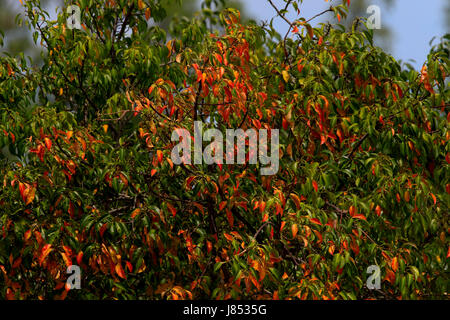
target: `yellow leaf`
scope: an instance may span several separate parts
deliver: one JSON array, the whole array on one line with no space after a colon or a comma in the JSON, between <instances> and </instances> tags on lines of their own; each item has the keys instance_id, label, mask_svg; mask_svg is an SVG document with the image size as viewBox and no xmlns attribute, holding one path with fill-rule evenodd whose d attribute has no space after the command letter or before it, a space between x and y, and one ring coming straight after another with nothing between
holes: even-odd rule
<instances>
[{"instance_id":1,"label":"yellow leaf","mask_svg":"<svg viewBox=\"0 0 450 320\"><path fill-rule=\"evenodd\" d=\"M108 130L108 126L106 123L104 126L103 124L103 129L106 134Z\"/></svg>"},{"instance_id":2,"label":"yellow leaf","mask_svg":"<svg viewBox=\"0 0 450 320\"><path fill-rule=\"evenodd\" d=\"M62 252L60 253L63 258L64 261L67 267L70 267L68 266L72 265L72 261L71 260L67 254L68 253Z\"/></svg>"},{"instance_id":3,"label":"yellow leaf","mask_svg":"<svg viewBox=\"0 0 450 320\"><path fill-rule=\"evenodd\" d=\"M282 73L283 78L285 82L288 82L289 80L289 73L285 70L283 70Z\"/></svg>"}]
</instances>

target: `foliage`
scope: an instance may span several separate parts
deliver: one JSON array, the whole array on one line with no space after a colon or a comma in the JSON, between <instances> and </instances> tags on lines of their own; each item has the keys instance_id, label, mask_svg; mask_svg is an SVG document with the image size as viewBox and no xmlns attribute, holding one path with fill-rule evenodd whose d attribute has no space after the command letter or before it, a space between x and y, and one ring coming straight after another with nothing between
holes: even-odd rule
<instances>
[{"instance_id":1,"label":"foliage","mask_svg":"<svg viewBox=\"0 0 450 320\"><path fill-rule=\"evenodd\" d=\"M448 220L450 198L449 91L448 36L431 51L421 71L403 68L390 56L372 44L372 32L361 23L348 32L325 25L313 29L305 17L289 22L284 12L299 9L302 1L287 1L286 9L276 8L290 26L289 35L280 35L269 25L241 24L237 10L227 9L216 16L215 32L211 32L211 11L207 7L195 19L178 22L169 35L158 26L148 27L148 20L161 21L166 15L158 0L73 1L81 7L83 30L67 30L63 13L54 22L40 9L38 0L23 1L36 42L43 47L43 67L33 69L25 59L0 58L0 147L7 146L19 161L2 160L0 169L3 180L0 196L0 298L13 299L229 299L363 299L367 298L408 299L442 298L447 294L449 253ZM169 137L176 127L192 131L195 119L223 131L228 128L280 129L280 171L274 176L260 176L259 165L174 165L169 157L174 144ZM66 290L66 268L74 263L82 268L82 290ZM382 289L373 291L366 289L367 267L376 264L381 268ZM334 4L333 12L345 17L348 0Z\"/></svg>"}]
</instances>

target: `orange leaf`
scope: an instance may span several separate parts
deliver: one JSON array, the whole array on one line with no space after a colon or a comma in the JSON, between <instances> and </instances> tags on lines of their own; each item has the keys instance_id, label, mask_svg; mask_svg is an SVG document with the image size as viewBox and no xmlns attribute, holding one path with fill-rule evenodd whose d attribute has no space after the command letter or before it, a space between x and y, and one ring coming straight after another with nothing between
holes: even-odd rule
<instances>
[{"instance_id":1,"label":"orange leaf","mask_svg":"<svg viewBox=\"0 0 450 320\"><path fill-rule=\"evenodd\" d=\"M397 257L395 257L392 259L391 266L392 269L395 273L398 269L398 261Z\"/></svg>"},{"instance_id":2,"label":"orange leaf","mask_svg":"<svg viewBox=\"0 0 450 320\"><path fill-rule=\"evenodd\" d=\"M161 163L163 159L163 155L162 151L158 150L157 151L157 158L159 163Z\"/></svg>"},{"instance_id":3,"label":"orange leaf","mask_svg":"<svg viewBox=\"0 0 450 320\"><path fill-rule=\"evenodd\" d=\"M212 243L211 242L207 240L206 242L207 246L207 251L209 254L212 250Z\"/></svg>"},{"instance_id":4,"label":"orange leaf","mask_svg":"<svg viewBox=\"0 0 450 320\"><path fill-rule=\"evenodd\" d=\"M349 211L350 216L353 217L356 213L356 208L354 206L350 206Z\"/></svg>"},{"instance_id":5,"label":"orange leaf","mask_svg":"<svg viewBox=\"0 0 450 320\"><path fill-rule=\"evenodd\" d=\"M49 254L53 249L51 244L47 244L42 248L41 255L39 257L39 264L43 264L42 263Z\"/></svg>"},{"instance_id":6,"label":"orange leaf","mask_svg":"<svg viewBox=\"0 0 450 320\"><path fill-rule=\"evenodd\" d=\"M27 192L25 204L27 205L31 203L34 199L36 190L34 187L31 187L26 190L28 190Z\"/></svg>"},{"instance_id":7,"label":"orange leaf","mask_svg":"<svg viewBox=\"0 0 450 320\"><path fill-rule=\"evenodd\" d=\"M298 226L297 224L293 224L291 228L292 233L293 237L294 238L295 238L298 232Z\"/></svg>"},{"instance_id":8,"label":"orange leaf","mask_svg":"<svg viewBox=\"0 0 450 320\"><path fill-rule=\"evenodd\" d=\"M432 197L434 204L435 206L437 202L436 196L432 193L430 193Z\"/></svg>"},{"instance_id":9,"label":"orange leaf","mask_svg":"<svg viewBox=\"0 0 450 320\"><path fill-rule=\"evenodd\" d=\"M406 202L409 202L410 200L410 195L408 191L405 191L404 194L404 198Z\"/></svg>"},{"instance_id":10,"label":"orange leaf","mask_svg":"<svg viewBox=\"0 0 450 320\"><path fill-rule=\"evenodd\" d=\"M131 217L131 218L135 218L141 211L141 209L139 208L137 208L132 212Z\"/></svg>"},{"instance_id":11,"label":"orange leaf","mask_svg":"<svg viewBox=\"0 0 450 320\"><path fill-rule=\"evenodd\" d=\"M224 237L229 241L232 241L233 239L234 238L230 235L226 233L224 233Z\"/></svg>"},{"instance_id":12,"label":"orange leaf","mask_svg":"<svg viewBox=\"0 0 450 320\"><path fill-rule=\"evenodd\" d=\"M122 267L120 262L115 266L115 270L118 276L124 279L126 279L126 276L124 271Z\"/></svg>"},{"instance_id":13,"label":"orange leaf","mask_svg":"<svg viewBox=\"0 0 450 320\"><path fill-rule=\"evenodd\" d=\"M267 221L269 217L267 213L263 216L262 222L266 222Z\"/></svg>"},{"instance_id":14,"label":"orange leaf","mask_svg":"<svg viewBox=\"0 0 450 320\"><path fill-rule=\"evenodd\" d=\"M332 256L334 253L335 249L335 245L333 244L332 243L328 249L328 251Z\"/></svg>"},{"instance_id":15,"label":"orange leaf","mask_svg":"<svg viewBox=\"0 0 450 320\"><path fill-rule=\"evenodd\" d=\"M323 240L323 239L322 235L319 231L315 230L312 231L316 234L316 235L318 239L317 242L319 245Z\"/></svg>"},{"instance_id":16,"label":"orange leaf","mask_svg":"<svg viewBox=\"0 0 450 320\"><path fill-rule=\"evenodd\" d=\"M48 150L50 150L52 146L52 142L49 138L45 138L44 141L45 144Z\"/></svg>"}]
</instances>

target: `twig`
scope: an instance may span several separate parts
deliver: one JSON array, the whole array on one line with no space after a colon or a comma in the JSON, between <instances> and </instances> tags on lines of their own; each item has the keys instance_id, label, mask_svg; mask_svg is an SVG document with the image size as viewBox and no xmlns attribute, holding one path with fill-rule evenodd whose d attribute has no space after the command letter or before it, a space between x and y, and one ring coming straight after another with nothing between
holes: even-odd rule
<instances>
[{"instance_id":1,"label":"twig","mask_svg":"<svg viewBox=\"0 0 450 320\"><path fill-rule=\"evenodd\" d=\"M348 158L350 158L351 159L356 150L360 147L363 142L368 136L367 132L358 142L353 148L353 149L350 154Z\"/></svg>"}]
</instances>

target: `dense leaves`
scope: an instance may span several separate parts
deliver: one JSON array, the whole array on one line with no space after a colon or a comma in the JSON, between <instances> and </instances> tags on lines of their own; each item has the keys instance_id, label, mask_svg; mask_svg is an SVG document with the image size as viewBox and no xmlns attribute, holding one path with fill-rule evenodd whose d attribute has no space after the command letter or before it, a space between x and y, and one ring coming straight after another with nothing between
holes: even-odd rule
<instances>
[{"instance_id":1,"label":"dense leaves","mask_svg":"<svg viewBox=\"0 0 450 320\"><path fill-rule=\"evenodd\" d=\"M283 16L287 10L298 11L302 1L287 1L287 7L274 9L290 26L288 35L281 35L269 24L241 24L238 11L230 9L215 13L213 1L206 1L200 14L194 20L181 20L170 27L170 35L154 24L166 16L160 1L140 0L72 1L81 7L82 30L68 30L64 13L52 22L36 0L23 1L36 42L43 47L43 66L35 67L23 57L0 57L0 146L7 148L14 159L3 159L0 169L3 180L0 196L0 297L10 299L198 299L202 298L223 299L351 299L360 298L423 299L446 297L448 288L450 176L449 87L449 36L432 49L420 72L403 65L372 44L372 33L358 20L350 31L324 24L314 29L304 17L291 22ZM261 176L259 164L176 165L171 161L172 133L178 127L194 131L194 121L203 121L204 126L224 131L229 128L280 129L280 167L277 175ZM366 287L367 269L371 264L381 267L382 289L371 291ZM74 263L82 269L81 290L68 290L66 268ZM344 18L349 0L333 4L329 12Z\"/></svg>"}]
</instances>

